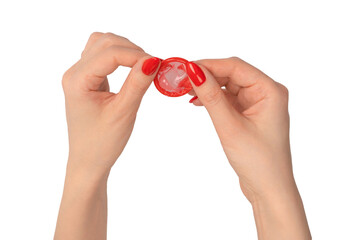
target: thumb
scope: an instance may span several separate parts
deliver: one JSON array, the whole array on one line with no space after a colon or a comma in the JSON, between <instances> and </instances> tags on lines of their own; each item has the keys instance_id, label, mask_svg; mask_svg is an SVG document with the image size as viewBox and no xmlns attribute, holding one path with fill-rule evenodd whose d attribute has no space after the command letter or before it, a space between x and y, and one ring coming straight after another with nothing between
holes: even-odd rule
<instances>
[{"instance_id":1,"label":"thumb","mask_svg":"<svg viewBox=\"0 0 360 240\"><path fill-rule=\"evenodd\" d=\"M132 68L120 91L117 95L117 99L121 102L123 106L127 107L130 109L135 107L137 109L141 102L142 98L151 84L159 68L161 62L160 58L147 56L140 59Z\"/></svg>"},{"instance_id":2,"label":"thumb","mask_svg":"<svg viewBox=\"0 0 360 240\"><path fill-rule=\"evenodd\" d=\"M198 66L195 62L188 62L186 65L186 70L189 77L192 83L195 92L201 102L207 110L217 130L223 129L227 126L231 125L231 121L235 119L235 112L232 106L228 101L224 93L218 83L214 77L206 68Z\"/></svg>"}]
</instances>

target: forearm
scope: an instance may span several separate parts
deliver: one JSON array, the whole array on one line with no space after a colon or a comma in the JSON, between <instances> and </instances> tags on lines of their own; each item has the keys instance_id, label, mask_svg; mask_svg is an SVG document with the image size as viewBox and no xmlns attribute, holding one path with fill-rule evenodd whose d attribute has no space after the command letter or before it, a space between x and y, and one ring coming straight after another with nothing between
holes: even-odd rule
<instances>
[{"instance_id":1,"label":"forearm","mask_svg":"<svg viewBox=\"0 0 360 240\"><path fill-rule=\"evenodd\" d=\"M84 239L88 240L93 239L99 240L102 239L106 239L107 213L107 180L108 174L95 174L85 170L75 170L68 167L63 194L54 239L57 240L69 240L73 239L80 240Z\"/></svg>"},{"instance_id":2,"label":"forearm","mask_svg":"<svg viewBox=\"0 0 360 240\"><path fill-rule=\"evenodd\" d=\"M311 235L309 229L304 209L300 195L294 182L294 187L283 192L278 192L272 195L262 198L257 199L252 202L253 209L259 240L281 240L286 240L290 239L295 240L307 240L311 239Z\"/></svg>"}]
</instances>

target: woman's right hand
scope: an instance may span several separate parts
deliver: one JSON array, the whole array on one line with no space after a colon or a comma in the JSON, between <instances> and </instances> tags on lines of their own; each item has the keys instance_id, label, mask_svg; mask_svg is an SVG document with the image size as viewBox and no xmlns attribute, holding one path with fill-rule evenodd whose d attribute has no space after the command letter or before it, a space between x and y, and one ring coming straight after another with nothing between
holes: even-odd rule
<instances>
[{"instance_id":1,"label":"woman's right hand","mask_svg":"<svg viewBox=\"0 0 360 240\"><path fill-rule=\"evenodd\" d=\"M204 105L209 113L229 162L239 177L241 189L253 206L260 239L283 239L310 239L310 234L300 196L297 189L292 170L289 136L288 91L282 84L276 82L256 68L236 57L225 59L202 60L188 63L186 68L194 88L193 95L197 95L197 99L191 101L198 106ZM285 234L282 230L277 234L273 233L277 228L276 224L288 228L290 236Z\"/></svg>"}]
</instances>

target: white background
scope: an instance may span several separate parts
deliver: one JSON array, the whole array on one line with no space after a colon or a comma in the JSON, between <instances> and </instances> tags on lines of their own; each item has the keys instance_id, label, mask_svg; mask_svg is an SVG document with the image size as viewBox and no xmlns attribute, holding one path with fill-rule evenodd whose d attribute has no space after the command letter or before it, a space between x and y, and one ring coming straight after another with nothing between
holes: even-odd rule
<instances>
[{"instance_id":1,"label":"white background","mask_svg":"<svg viewBox=\"0 0 360 240\"><path fill-rule=\"evenodd\" d=\"M258 67L274 79L286 85L290 92L291 136L294 172L304 203L313 239L360 239L359 205L360 117L359 113L360 61L360 16L357 1L170 1L24 1L1 1L0 6L0 114L0 239L52 239L64 182L68 146L61 78L64 71L77 61L89 35L94 31L111 32L127 37L153 55L163 58L178 56L189 60L238 56ZM151 86L143 101L132 136L124 152L112 170L109 181L109 206L108 239L228 239L256 239L256 231L251 207L240 191L236 176L227 161L205 109L195 107L188 103L189 96L168 99ZM129 70L120 67L110 78L111 89L117 92Z\"/></svg>"}]
</instances>

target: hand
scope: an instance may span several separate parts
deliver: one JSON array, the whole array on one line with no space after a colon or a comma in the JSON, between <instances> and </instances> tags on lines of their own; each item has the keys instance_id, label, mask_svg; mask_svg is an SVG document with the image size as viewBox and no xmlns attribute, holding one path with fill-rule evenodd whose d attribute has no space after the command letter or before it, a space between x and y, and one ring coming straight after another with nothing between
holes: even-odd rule
<instances>
[{"instance_id":1,"label":"hand","mask_svg":"<svg viewBox=\"0 0 360 240\"><path fill-rule=\"evenodd\" d=\"M289 140L288 92L284 86L274 81L259 70L237 58L228 58L230 59L196 61L199 65L204 66L203 70L206 76L201 77L205 82L200 86L196 86L196 80L194 89L198 97L193 103L198 106L205 105L212 119L226 154L231 165L239 177L244 194L251 201L257 196L262 196L279 189L283 189L285 185L294 183L292 173ZM195 65L190 64L188 69L197 69ZM191 79L198 79L190 72ZM226 87L221 90L221 86Z\"/></svg>"},{"instance_id":2,"label":"hand","mask_svg":"<svg viewBox=\"0 0 360 240\"><path fill-rule=\"evenodd\" d=\"M69 156L63 194L54 239L60 240L65 239L106 239L107 213L107 178L111 168L123 150L131 134L135 122L136 114L143 96L151 83L160 65L160 59L152 58L139 47L122 37L109 33L95 33L90 36L80 60L65 73L62 82L65 95L66 111L69 136ZM110 93L107 76L117 69L120 65L132 68L119 93Z\"/></svg>"},{"instance_id":3,"label":"hand","mask_svg":"<svg viewBox=\"0 0 360 240\"><path fill-rule=\"evenodd\" d=\"M69 137L69 152L68 171L81 169L93 173L107 174L123 150L131 134L139 106L142 98L154 77L160 64L160 59L151 57L140 48L125 38L109 33L93 33L90 37L83 52L80 60L65 73L62 81L65 97ZM118 94L110 92L107 76L121 66L133 67Z\"/></svg>"},{"instance_id":4,"label":"hand","mask_svg":"<svg viewBox=\"0 0 360 240\"><path fill-rule=\"evenodd\" d=\"M292 170L289 135L288 92L284 86L276 82L259 70L238 58L233 57L228 59L208 60L201 60L194 63L188 63L186 68L194 88L192 95L196 94L198 98L190 100L197 106L205 106L212 120L224 150L229 161L239 178L242 191L253 206L260 239L309 239L310 234L308 228L300 196L295 183ZM282 229L287 226L287 230Z\"/></svg>"}]
</instances>

